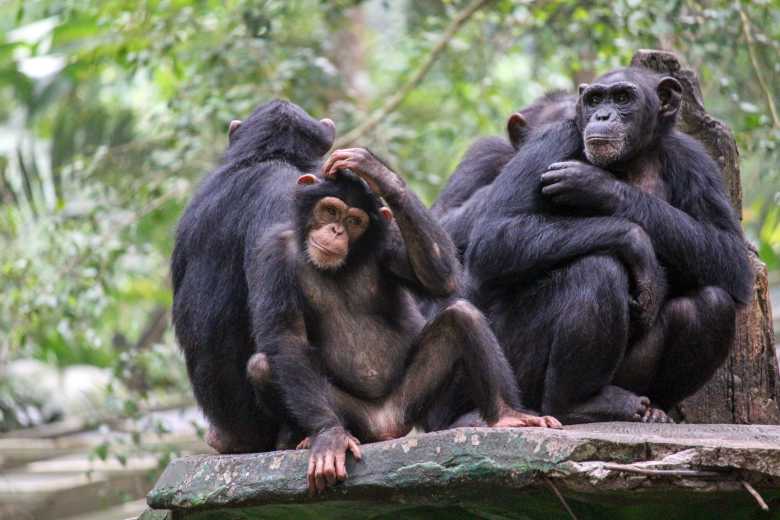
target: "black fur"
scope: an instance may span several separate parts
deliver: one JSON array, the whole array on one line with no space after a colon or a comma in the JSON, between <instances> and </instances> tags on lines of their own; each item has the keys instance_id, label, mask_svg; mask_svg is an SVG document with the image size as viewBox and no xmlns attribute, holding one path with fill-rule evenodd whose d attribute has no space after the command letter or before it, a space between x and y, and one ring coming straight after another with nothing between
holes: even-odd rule
<instances>
[{"instance_id":1,"label":"black fur","mask_svg":"<svg viewBox=\"0 0 780 520\"><path fill-rule=\"evenodd\" d=\"M724 191L718 168L699 142L673 129L674 115L663 112L655 89L661 78L645 70L617 70L596 80L607 85L628 80L639 86L638 98L621 107L614 124L625 123L633 144L629 154L602 170L586 163L582 135L592 112L579 99L577 119L566 118L531 130L525 143L482 196L469 199L470 211L460 211L448 228L469 230L465 257L472 300L487 314L514 370L526 405L570 422L614 419L647 421L648 402L638 395L646 394L654 404L666 410L702 386L726 357L734 336L735 309L751 301L753 277L739 223ZM555 196L544 195L542 177L553 162L581 160L569 170L570 177ZM636 298L645 289L659 297L658 308L644 330L635 319ZM599 182L585 188L589 193L572 192L571 185L580 173ZM599 201L591 194L604 192L612 203L590 207L583 201ZM652 288L635 282L647 273L656 278ZM643 184L658 174L655 194Z\"/></svg>"},{"instance_id":2,"label":"black fur","mask_svg":"<svg viewBox=\"0 0 780 520\"><path fill-rule=\"evenodd\" d=\"M502 137L491 136L479 139L470 147L433 204L431 211L452 238L461 259L468 245L468 240L471 233L471 225L476 219L475 210L479 207L478 200L488 192L490 185L518 150L510 141ZM517 143L518 147L523 143L531 131L553 121L573 120L575 115L576 97L562 91L554 91L543 96L518 112L525 118L527 126L522 133L522 139Z\"/></svg>"},{"instance_id":3,"label":"black fur","mask_svg":"<svg viewBox=\"0 0 780 520\"><path fill-rule=\"evenodd\" d=\"M483 316L471 305L463 301L454 302L427 324L416 305L412 293L434 298L454 294L460 269L451 242L413 193L403 188L386 198L397 220L386 225L379 215L379 204L363 182L341 172L335 179L300 188L296 196L297 226L278 225L256 243L247 270L250 277L268 289L264 292L257 292L249 299L257 349L269 356L275 387L281 389L280 399L297 427L308 436L330 435L333 429L347 430L364 442L399 437L425 418L460 359L464 363L463 384L472 388L472 407L478 407L485 420L497 420L501 403L517 409L518 393L511 369ZM308 230L307 222L318 199L332 195L367 211L371 220L370 228L351 247L360 247L362 239L368 241L337 270L321 270L309 262L304 252Z\"/></svg>"},{"instance_id":4,"label":"black fur","mask_svg":"<svg viewBox=\"0 0 780 520\"><path fill-rule=\"evenodd\" d=\"M301 173L314 170L332 144L332 130L292 103L276 100L260 106L231 136L231 142L219 167L205 178L179 222L172 260L173 300L173 321L177 337L184 353L195 396L209 421L241 447L240 451L265 451L275 446L280 421L276 411L264 409L256 404L253 389L246 377L247 359L256 351L251 333L248 299L269 289L246 277L245 268L247 251L274 223L289 222L292 192Z\"/></svg>"}]
</instances>

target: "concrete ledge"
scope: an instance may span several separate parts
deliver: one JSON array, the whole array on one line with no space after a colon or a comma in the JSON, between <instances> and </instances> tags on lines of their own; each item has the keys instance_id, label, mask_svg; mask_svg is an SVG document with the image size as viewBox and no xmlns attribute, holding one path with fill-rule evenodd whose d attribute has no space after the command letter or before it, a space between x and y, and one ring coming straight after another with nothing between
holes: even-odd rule
<instances>
[{"instance_id":1,"label":"concrete ledge","mask_svg":"<svg viewBox=\"0 0 780 520\"><path fill-rule=\"evenodd\" d=\"M651 425L628 423L602 423L569 427L564 430L463 428L363 446L364 461L348 463L349 479L318 498L308 497L305 477L308 451L291 451L229 456L191 456L172 461L148 496L148 503L155 510L171 510L173 519L332 518L384 518L445 516L449 518L572 518L566 507L578 518L683 518L752 518L762 512L759 505L763 500L772 510L767 518L780 518L780 426L693 425Z\"/></svg>"}]
</instances>

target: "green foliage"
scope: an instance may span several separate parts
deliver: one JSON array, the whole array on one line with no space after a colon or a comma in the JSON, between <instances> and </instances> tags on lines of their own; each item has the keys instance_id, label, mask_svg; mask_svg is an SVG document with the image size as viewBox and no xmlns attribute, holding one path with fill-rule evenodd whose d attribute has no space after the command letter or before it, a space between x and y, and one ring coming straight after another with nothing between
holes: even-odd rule
<instances>
[{"instance_id":1,"label":"green foliage","mask_svg":"<svg viewBox=\"0 0 780 520\"><path fill-rule=\"evenodd\" d=\"M139 342L154 310L169 306L168 261L176 219L199 178L212 167L224 147L227 121L248 115L256 105L276 96L292 99L316 116L335 119L340 135L359 124L412 76L465 1L427 0L422 2L350 1L156 0L138 3L115 0L24 0L0 4L0 287L4 296L0 306L0 353L44 359L60 365L87 363L113 367L120 379L139 372L161 387L173 383L159 367L155 349L119 347ZM780 124L768 114L768 98L779 104L780 2L766 0L747 3L625 0L581 3L568 0L530 2L492 1L463 26L419 85L361 143L388 158L429 203L471 141L479 135L502 133L506 116L550 88L569 89L610 68L626 64L636 49L650 47L676 49L700 72L707 107L735 129L743 159L746 228L772 269L780 268L780 216L776 200L780 184ZM750 59L740 9L749 20L758 68ZM173 353L171 333L156 341ZM756 78L760 70L766 89Z\"/></svg>"}]
</instances>

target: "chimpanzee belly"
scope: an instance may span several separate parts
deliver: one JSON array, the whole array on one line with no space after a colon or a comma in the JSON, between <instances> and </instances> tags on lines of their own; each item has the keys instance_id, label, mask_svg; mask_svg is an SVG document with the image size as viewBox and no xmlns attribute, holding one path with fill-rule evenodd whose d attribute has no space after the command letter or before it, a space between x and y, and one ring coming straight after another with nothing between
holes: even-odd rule
<instances>
[{"instance_id":1,"label":"chimpanzee belly","mask_svg":"<svg viewBox=\"0 0 780 520\"><path fill-rule=\"evenodd\" d=\"M325 371L339 387L355 397L372 400L380 400L388 395L400 380L416 338L425 323L411 295L395 283L381 283L382 273L377 265L365 265L357 272L341 277L308 269L304 278L304 295L310 315L306 321L307 333L312 344L319 352Z\"/></svg>"}]
</instances>

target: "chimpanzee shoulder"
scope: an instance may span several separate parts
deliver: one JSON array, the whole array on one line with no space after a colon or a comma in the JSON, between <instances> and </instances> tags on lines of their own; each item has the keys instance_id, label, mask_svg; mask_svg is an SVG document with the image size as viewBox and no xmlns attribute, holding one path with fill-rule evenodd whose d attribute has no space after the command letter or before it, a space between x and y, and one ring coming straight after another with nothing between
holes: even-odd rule
<instances>
[{"instance_id":1,"label":"chimpanzee shoulder","mask_svg":"<svg viewBox=\"0 0 780 520\"><path fill-rule=\"evenodd\" d=\"M476 188L490 184L503 167L511 158L516 151L507 139L496 136L491 136L478 139L469 148L431 209L432 213L435 217L440 218L451 209L458 207L471 197Z\"/></svg>"}]
</instances>

